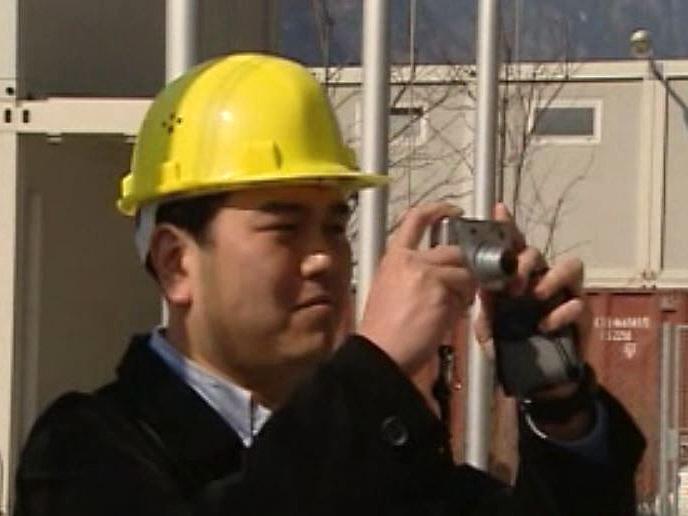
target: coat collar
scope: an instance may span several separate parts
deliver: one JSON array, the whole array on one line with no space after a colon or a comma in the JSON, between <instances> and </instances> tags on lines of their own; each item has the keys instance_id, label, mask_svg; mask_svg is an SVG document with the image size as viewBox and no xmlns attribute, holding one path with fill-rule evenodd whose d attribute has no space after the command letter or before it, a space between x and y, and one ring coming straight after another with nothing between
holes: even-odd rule
<instances>
[{"instance_id":1,"label":"coat collar","mask_svg":"<svg viewBox=\"0 0 688 516\"><path fill-rule=\"evenodd\" d=\"M118 369L118 382L129 406L133 408L137 419L152 432L177 467L195 484L201 485L224 476L240 471L244 448L238 436L210 406L175 374L164 363L148 346L149 334L134 337Z\"/></svg>"},{"instance_id":2,"label":"coat collar","mask_svg":"<svg viewBox=\"0 0 688 516\"><path fill-rule=\"evenodd\" d=\"M185 384L189 386L232 427L246 447L251 446L254 438L271 415L271 411L257 403L249 390L243 388L230 380L208 370L182 354L167 341L162 328L158 328L152 334L148 344L156 354Z\"/></svg>"}]
</instances>

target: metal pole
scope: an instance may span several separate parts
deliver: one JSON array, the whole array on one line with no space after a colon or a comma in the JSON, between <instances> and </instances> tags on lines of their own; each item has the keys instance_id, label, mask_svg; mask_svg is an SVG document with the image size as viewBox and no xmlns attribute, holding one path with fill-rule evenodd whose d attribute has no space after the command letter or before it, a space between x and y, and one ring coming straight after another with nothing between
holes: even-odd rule
<instances>
[{"instance_id":1,"label":"metal pole","mask_svg":"<svg viewBox=\"0 0 688 516\"><path fill-rule=\"evenodd\" d=\"M671 448L670 452L671 462L670 477L672 495L671 500L671 508L672 514L679 515L680 475L680 427L681 375L683 360L683 340L682 335L685 330L685 326L674 326L673 339L672 354L671 413Z\"/></svg>"},{"instance_id":2,"label":"metal pole","mask_svg":"<svg viewBox=\"0 0 688 516\"><path fill-rule=\"evenodd\" d=\"M672 347L674 339L673 325L665 322L661 328L661 366L660 389L659 444L658 506L659 514L668 515L670 487L669 469L670 451L670 393L671 379Z\"/></svg>"},{"instance_id":3,"label":"metal pole","mask_svg":"<svg viewBox=\"0 0 688 516\"><path fill-rule=\"evenodd\" d=\"M0 514L10 514L12 498L12 475L8 473L14 470L17 463L19 448L25 426L25 416L16 400L21 400L26 385L35 385L37 378L26 378L20 365L24 361L25 347L15 341L18 329L17 314L21 314L21 300L16 287L18 281L17 268L20 258L18 243L18 233L21 226L18 203L20 198L18 151L19 134L13 124L7 124L0 133L0 174L3 178L0 185L0 240L5 243L0 249L0 297L3 301L0 305ZM3 111L8 110L18 116L19 110L15 109L18 96L18 65L17 50L19 38L19 0L0 0L0 101L3 105Z\"/></svg>"},{"instance_id":4,"label":"metal pole","mask_svg":"<svg viewBox=\"0 0 688 516\"><path fill-rule=\"evenodd\" d=\"M165 70L165 79L167 84L180 76L196 63L197 57L196 31L198 12L197 0L166 0L166 34L165 47L166 51ZM161 297L161 324L167 325L169 315L167 303Z\"/></svg>"},{"instance_id":5,"label":"metal pole","mask_svg":"<svg viewBox=\"0 0 688 516\"><path fill-rule=\"evenodd\" d=\"M197 13L198 9L197 0L166 0L166 82L170 82L181 75L195 63L197 58L196 37Z\"/></svg>"},{"instance_id":6,"label":"metal pole","mask_svg":"<svg viewBox=\"0 0 688 516\"><path fill-rule=\"evenodd\" d=\"M389 62L390 33L389 28L389 0L366 0L364 4L363 23L362 61L363 69L363 93L361 170L371 173L386 174L388 166L388 150ZM356 313L358 322L361 319L367 296L378 261L383 252L386 235L387 195L386 187L361 191L359 199L360 218L359 249L357 279Z\"/></svg>"},{"instance_id":7,"label":"metal pole","mask_svg":"<svg viewBox=\"0 0 688 516\"><path fill-rule=\"evenodd\" d=\"M499 61L498 56L499 28L499 0L480 0L478 17L477 66L477 108L476 115L474 196L473 200L474 216L481 219L491 218L494 200L495 153L496 145ZM490 407L493 385L493 366L472 332L469 336L468 351L468 387L466 407L465 456L466 462L480 469L487 469L490 429ZM471 311L474 320L480 308L477 302Z\"/></svg>"},{"instance_id":8,"label":"metal pole","mask_svg":"<svg viewBox=\"0 0 688 516\"><path fill-rule=\"evenodd\" d=\"M518 63L520 63L520 45L521 23L521 0L515 0L514 5L514 40L513 57L512 61L518 66Z\"/></svg>"}]
</instances>

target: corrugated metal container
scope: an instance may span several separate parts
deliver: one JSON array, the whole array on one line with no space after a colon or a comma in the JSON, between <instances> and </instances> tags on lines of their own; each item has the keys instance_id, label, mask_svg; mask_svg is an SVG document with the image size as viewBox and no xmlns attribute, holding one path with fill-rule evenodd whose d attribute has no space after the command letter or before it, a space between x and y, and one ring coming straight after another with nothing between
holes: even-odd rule
<instances>
[{"instance_id":1,"label":"corrugated metal container","mask_svg":"<svg viewBox=\"0 0 688 516\"><path fill-rule=\"evenodd\" d=\"M639 470L637 485L639 500L651 500L657 494L659 465L661 358L661 329L663 321L679 324L688 322L688 293L673 291L653 291L623 292L600 291L589 294L589 299L594 316L592 333L584 348L584 354L596 371L600 383L623 402L646 436L648 447Z\"/></svg>"},{"instance_id":2,"label":"corrugated metal container","mask_svg":"<svg viewBox=\"0 0 688 516\"><path fill-rule=\"evenodd\" d=\"M652 502L658 493L659 445L660 435L661 335L662 323L667 322L679 325L688 323L688 291L644 290L594 290L587 293L593 316L593 329L589 338L582 346L583 355L596 371L599 382L621 401L634 418L648 440L648 448L638 471L637 482L638 499L642 502ZM515 411L514 402L497 393L494 404L490 467L493 473L505 480L510 480L514 475L516 459ZM456 348L455 395L452 404L451 432L454 437L455 457L461 459L464 396L465 340L464 331L457 331ZM688 429L688 410L682 410L688 399L683 395L688 385L688 367L679 367L678 371L686 371L677 379L680 426ZM683 354L682 362L688 363L688 351Z\"/></svg>"}]
</instances>

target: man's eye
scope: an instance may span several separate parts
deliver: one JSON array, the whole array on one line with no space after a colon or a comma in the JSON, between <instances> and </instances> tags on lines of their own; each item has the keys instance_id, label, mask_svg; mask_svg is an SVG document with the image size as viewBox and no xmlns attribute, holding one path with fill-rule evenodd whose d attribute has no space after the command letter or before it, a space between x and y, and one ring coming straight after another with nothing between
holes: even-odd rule
<instances>
[{"instance_id":1,"label":"man's eye","mask_svg":"<svg viewBox=\"0 0 688 516\"><path fill-rule=\"evenodd\" d=\"M293 223L275 223L275 224L268 225L266 229L273 231L284 232L294 232L298 230L298 225Z\"/></svg>"}]
</instances>

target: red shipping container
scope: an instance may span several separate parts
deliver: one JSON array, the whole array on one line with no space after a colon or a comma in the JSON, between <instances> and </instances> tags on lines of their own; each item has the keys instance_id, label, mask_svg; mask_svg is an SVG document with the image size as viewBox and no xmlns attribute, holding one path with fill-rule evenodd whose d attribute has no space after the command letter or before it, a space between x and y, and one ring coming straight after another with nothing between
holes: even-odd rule
<instances>
[{"instance_id":1,"label":"red shipping container","mask_svg":"<svg viewBox=\"0 0 688 516\"><path fill-rule=\"evenodd\" d=\"M678 324L688 323L688 290L588 290L587 295L593 315L593 328L588 340L581 345L583 355L596 371L599 382L621 401L633 417L647 438L648 446L637 476L637 492L639 501L653 502L658 490L658 473L661 367L661 329L663 321ZM498 392L493 401L491 446L489 463L491 472L508 481L513 478L517 461L515 417L515 403ZM465 320L457 333L454 390L450 427L456 459L461 461L463 444L463 414L465 390ZM681 410L681 426L688 427L688 411ZM679 381L680 388L685 391L688 381ZM688 356L687 352L682 355L685 363ZM682 404L686 402L685 397L680 397ZM688 368L681 367L688 376Z\"/></svg>"}]
</instances>

